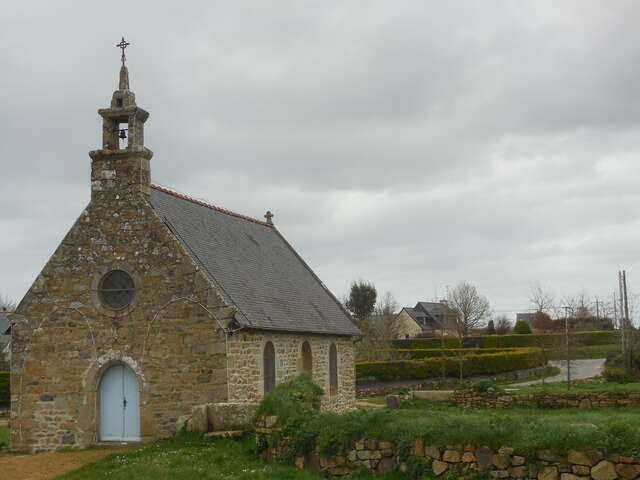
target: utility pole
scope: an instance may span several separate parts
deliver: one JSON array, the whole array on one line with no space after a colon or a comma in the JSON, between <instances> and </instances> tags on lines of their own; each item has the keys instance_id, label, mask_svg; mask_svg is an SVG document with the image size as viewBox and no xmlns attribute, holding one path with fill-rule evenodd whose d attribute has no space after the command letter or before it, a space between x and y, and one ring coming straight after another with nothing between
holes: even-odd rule
<instances>
[{"instance_id":1,"label":"utility pole","mask_svg":"<svg viewBox=\"0 0 640 480\"><path fill-rule=\"evenodd\" d=\"M600 303L597 296L595 297L596 311L596 319L599 324L600 317L599 312L599 303Z\"/></svg>"},{"instance_id":2,"label":"utility pole","mask_svg":"<svg viewBox=\"0 0 640 480\"><path fill-rule=\"evenodd\" d=\"M613 306L614 324L614 328L617 326L619 329L619 326L617 314L617 303L616 294L614 290L613 295Z\"/></svg>"},{"instance_id":3,"label":"utility pole","mask_svg":"<svg viewBox=\"0 0 640 480\"><path fill-rule=\"evenodd\" d=\"M625 332L626 330L625 339L626 342L625 351L627 354L627 365L629 374L631 370L632 354L633 345L629 337L631 333L629 328L630 324L628 304L627 288L626 279L626 272L624 269L622 272L622 281L624 296L624 314Z\"/></svg>"},{"instance_id":4,"label":"utility pole","mask_svg":"<svg viewBox=\"0 0 640 480\"><path fill-rule=\"evenodd\" d=\"M624 312L624 302L623 297L624 299L622 276L622 271L618 271L618 276L619 289L620 315L621 319L620 322L621 344L623 355L626 351L626 338L625 332L626 328Z\"/></svg>"},{"instance_id":5,"label":"utility pole","mask_svg":"<svg viewBox=\"0 0 640 480\"><path fill-rule=\"evenodd\" d=\"M569 327L569 315L568 313L571 308L570 306L565 306L565 330L566 352L566 357L567 379L567 389L569 390L571 386L571 371L570 350Z\"/></svg>"}]
</instances>

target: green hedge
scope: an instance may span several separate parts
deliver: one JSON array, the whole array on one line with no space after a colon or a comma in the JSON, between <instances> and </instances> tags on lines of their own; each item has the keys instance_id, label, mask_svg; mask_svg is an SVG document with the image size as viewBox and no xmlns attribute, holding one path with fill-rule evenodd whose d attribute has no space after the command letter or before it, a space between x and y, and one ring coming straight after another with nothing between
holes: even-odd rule
<instances>
[{"instance_id":1,"label":"green hedge","mask_svg":"<svg viewBox=\"0 0 640 480\"><path fill-rule=\"evenodd\" d=\"M563 333L553 333L551 334L519 334L498 335L484 336L482 342L482 347L489 348L522 347L532 346L539 347L552 348L564 345L564 339L565 337ZM620 338L618 331L587 331L585 332L576 332L571 334L571 342L575 345L585 346L606 345L618 343Z\"/></svg>"},{"instance_id":2,"label":"green hedge","mask_svg":"<svg viewBox=\"0 0 640 480\"><path fill-rule=\"evenodd\" d=\"M399 349L395 350L398 354L402 354L401 358L419 359L426 358L438 358L444 356L465 356L471 354L487 354L509 352L520 350L520 348L459 348L443 349L432 348L428 349Z\"/></svg>"},{"instance_id":3,"label":"green hedge","mask_svg":"<svg viewBox=\"0 0 640 480\"><path fill-rule=\"evenodd\" d=\"M420 360L414 360L379 362L366 362L356 363L356 377L360 379L373 377L381 381L404 379L422 379L441 375L444 367L444 375L456 377L460 375L460 364L454 356L444 358L428 358ZM462 362L462 370L463 376L493 374L509 371L531 368L544 365L545 361L541 348L521 348L509 352L482 354L471 354L464 357L466 361Z\"/></svg>"},{"instance_id":4,"label":"green hedge","mask_svg":"<svg viewBox=\"0 0 640 480\"><path fill-rule=\"evenodd\" d=\"M475 348L502 348L525 347L538 347L553 348L564 344L564 333L552 333L550 334L516 334L469 337L465 340L465 346ZM461 347L459 339L454 337L444 337L444 339L434 338L421 338L393 341L394 349L436 349L444 347L453 349ZM618 331L609 331L592 331L576 332L571 335L573 344L583 346L606 345L618 343L620 338Z\"/></svg>"},{"instance_id":5,"label":"green hedge","mask_svg":"<svg viewBox=\"0 0 640 480\"><path fill-rule=\"evenodd\" d=\"M0 404L10 404L10 373L6 372L0 371Z\"/></svg>"}]
</instances>

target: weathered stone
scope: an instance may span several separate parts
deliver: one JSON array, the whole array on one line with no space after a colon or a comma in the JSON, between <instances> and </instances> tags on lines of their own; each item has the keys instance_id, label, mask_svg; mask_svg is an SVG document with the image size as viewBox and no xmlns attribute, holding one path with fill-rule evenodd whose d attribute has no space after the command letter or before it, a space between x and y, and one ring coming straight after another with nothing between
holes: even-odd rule
<instances>
[{"instance_id":1,"label":"weathered stone","mask_svg":"<svg viewBox=\"0 0 640 480\"><path fill-rule=\"evenodd\" d=\"M562 480L582 480L581 477L575 475L570 473L562 473L560 477L561 479Z\"/></svg>"},{"instance_id":2,"label":"weathered stone","mask_svg":"<svg viewBox=\"0 0 640 480\"><path fill-rule=\"evenodd\" d=\"M213 403L207 405L207 409L208 421L213 431L220 431L249 429L251 426L251 422L257 408L257 404L249 403L236 403L227 402L223 403Z\"/></svg>"},{"instance_id":3,"label":"weathered stone","mask_svg":"<svg viewBox=\"0 0 640 480\"><path fill-rule=\"evenodd\" d=\"M423 457L425 456L425 452L423 442L421 439L417 439L412 441L411 448L411 454L418 457Z\"/></svg>"},{"instance_id":4,"label":"weathered stone","mask_svg":"<svg viewBox=\"0 0 640 480\"><path fill-rule=\"evenodd\" d=\"M440 451L438 447L434 445L426 445L424 448L425 456L426 456L433 459L440 459Z\"/></svg>"},{"instance_id":5,"label":"weathered stone","mask_svg":"<svg viewBox=\"0 0 640 480\"><path fill-rule=\"evenodd\" d=\"M511 458L509 455L503 454L495 454L492 458L492 464L498 469L499 469L503 470L508 468L511 464Z\"/></svg>"},{"instance_id":6,"label":"weathered stone","mask_svg":"<svg viewBox=\"0 0 640 480\"><path fill-rule=\"evenodd\" d=\"M449 465L448 463L438 460L434 460L432 464L432 470L435 475L438 476L445 472L448 469Z\"/></svg>"},{"instance_id":7,"label":"weathered stone","mask_svg":"<svg viewBox=\"0 0 640 480\"><path fill-rule=\"evenodd\" d=\"M499 454L506 455L513 455L514 451L514 449L510 447L501 447L498 451Z\"/></svg>"},{"instance_id":8,"label":"weathered stone","mask_svg":"<svg viewBox=\"0 0 640 480\"><path fill-rule=\"evenodd\" d=\"M551 450L542 450L538 452L538 458L545 461L552 462L557 462L562 461L562 457L556 452Z\"/></svg>"},{"instance_id":9,"label":"weathered stone","mask_svg":"<svg viewBox=\"0 0 640 480\"><path fill-rule=\"evenodd\" d=\"M379 475L383 475L387 473L389 473L393 471L395 467L395 463L393 459L394 458L382 458L378 464L376 468L376 473Z\"/></svg>"},{"instance_id":10,"label":"weathered stone","mask_svg":"<svg viewBox=\"0 0 640 480\"><path fill-rule=\"evenodd\" d=\"M384 441L380 441L378 445L379 448L382 449L391 449L393 448L393 444L390 442Z\"/></svg>"},{"instance_id":11,"label":"weathered stone","mask_svg":"<svg viewBox=\"0 0 640 480\"><path fill-rule=\"evenodd\" d=\"M358 450L357 453L357 458L361 460L368 460L370 457L370 451L366 450Z\"/></svg>"},{"instance_id":12,"label":"weathered stone","mask_svg":"<svg viewBox=\"0 0 640 480\"><path fill-rule=\"evenodd\" d=\"M505 478L509 477L509 472L506 470L493 470L489 472L491 477L494 478Z\"/></svg>"},{"instance_id":13,"label":"weathered stone","mask_svg":"<svg viewBox=\"0 0 640 480\"><path fill-rule=\"evenodd\" d=\"M590 409L592 408L592 404L589 398L583 398L579 403L578 408L583 409Z\"/></svg>"},{"instance_id":14,"label":"weathered stone","mask_svg":"<svg viewBox=\"0 0 640 480\"><path fill-rule=\"evenodd\" d=\"M476 461L476 458L473 452L469 451L465 451L462 456L462 457L461 461L465 463L472 463Z\"/></svg>"},{"instance_id":15,"label":"weathered stone","mask_svg":"<svg viewBox=\"0 0 640 480\"><path fill-rule=\"evenodd\" d=\"M299 469L304 469L305 467L305 457L303 456L298 456L295 458L294 465L295 467Z\"/></svg>"},{"instance_id":16,"label":"weathered stone","mask_svg":"<svg viewBox=\"0 0 640 480\"><path fill-rule=\"evenodd\" d=\"M446 450L443 455L442 460L447 462L450 463L459 463L461 460L461 454L459 451L455 450Z\"/></svg>"},{"instance_id":17,"label":"weathered stone","mask_svg":"<svg viewBox=\"0 0 640 480\"><path fill-rule=\"evenodd\" d=\"M554 466L545 466L538 474L538 480L558 480L558 471L556 467Z\"/></svg>"},{"instance_id":18,"label":"weathered stone","mask_svg":"<svg viewBox=\"0 0 640 480\"><path fill-rule=\"evenodd\" d=\"M266 416L264 420L266 429L267 428L273 428L277 425L278 419L278 417L276 416Z\"/></svg>"},{"instance_id":19,"label":"weathered stone","mask_svg":"<svg viewBox=\"0 0 640 480\"><path fill-rule=\"evenodd\" d=\"M512 459L512 465L517 466L524 465L525 463L525 458L521 456L513 456Z\"/></svg>"},{"instance_id":20,"label":"weathered stone","mask_svg":"<svg viewBox=\"0 0 640 480\"><path fill-rule=\"evenodd\" d=\"M359 439L355 444L356 450L364 450L365 448L365 440L363 439Z\"/></svg>"},{"instance_id":21,"label":"weathered stone","mask_svg":"<svg viewBox=\"0 0 640 480\"><path fill-rule=\"evenodd\" d=\"M493 462L493 452L487 447L482 447L476 449L475 453L477 461L478 467L481 470L487 469L493 465L492 460Z\"/></svg>"},{"instance_id":22,"label":"weathered stone","mask_svg":"<svg viewBox=\"0 0 640 480\"><path fill-rule=\"evenodd\" d=\"M631 457L623 456L617 454L613 454L615 455L612 455L611 460L616 463L639 463L635 458Z\"/></svg>"},{"instance_id":23,"label":"weathered stone","mask_svg":"<svg viewBox=\"0 0 640 480\"><path fill-rule=\"evenodd\" d=\"M190 426L190 431L208 432L207 405L200 405L192 408L192 412Z\"/></svg>"},{"instance_id":24,"label":"weathered stone","mask_svg":"<svg viewBox=\"0 0 640 480\"><path fill-rule=\"evenodd\" d=\"M613 480L618 477L615 467L613 463L606 460L602 460L596 465L591 468L591 477L596 480Z\"/></svg>"},{"instance_id":25,"label":"weathered stone","mask_svg":"<svg viewBox=\"0 0 640 480\"><path fill-rule=\"evenodd\" d=\"M526 468L523 466L514 466L509 469L509 473L511 477L515 478L520 479L524 478L526 473Z\"/></svg>"},{"instance_id":26,"label":"weathered stone","mask_svg":"<svg viewBox=\"0 0 640 480\"><path fill-rule=\"evenodd\" d=\"M386 404L387 408L394 409L396 409L400 407L401 401L399 396L397 395L388 395L386 398Z\"/></svg>"},{"instance_id":27,"label":"weathered stone","mask_svg":"<svg viewBox=\"0 0 640 480\"><path fill-rule=\"evenodd\" d=\"M593 466L595 461L585 452L574 450L569 450L568 455L568 462L574 464L578 465Z\"/></svg>"},{"instance_id":28,"label":"weathered stone","mask_svg":"<svg viewBox=\"0 0 640 480\"><path fill-rule=\"evenodd\" d=\"M368 439L365 441L365 445L367 449L372 450L376 449L378 445L377 446L377 441L374 439Z\"/></svg>"},{"instance_id":29,"label":"weathered stone","mask_svg":"<svg viewBox=\"0 0 640 480\"><path fill-rule=\"evenodd\" d=\"M590 473L591 468L589 466L579 465L573 465L572 468L572 472L577 475L580 476L588 476Z\"/></svg>"},{"instance_id":30,"label":"weathered stone","mask_svg":"<svg viewBox=\"0 0 640 480\"><path fill-rule=\"evenodd\" d=\"M636 464L626 463L618 463L615 468L617 473L622 477L627 480L632 480L640 476L640 465Z\"/></svg>"}]
</instances>

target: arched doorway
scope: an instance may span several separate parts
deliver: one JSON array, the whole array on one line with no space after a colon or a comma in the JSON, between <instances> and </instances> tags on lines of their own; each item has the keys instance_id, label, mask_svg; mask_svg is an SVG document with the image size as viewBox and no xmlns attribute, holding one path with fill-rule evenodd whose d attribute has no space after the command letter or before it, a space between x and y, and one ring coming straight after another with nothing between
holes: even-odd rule
<instances>
[{"instance_id":1,"label":"arched doorway","mask_svg":"<svg viewBox=\"0 0 640 480\"><path fill-rule=\"evenodd\" d=\"M101 441L140 441L140 414L139 385L136 375L130 368L123 364L118 364L112 366L105 371L102 377L99 388L100 408L100 423L99 428Z\"/></svg>"}]
</instances>

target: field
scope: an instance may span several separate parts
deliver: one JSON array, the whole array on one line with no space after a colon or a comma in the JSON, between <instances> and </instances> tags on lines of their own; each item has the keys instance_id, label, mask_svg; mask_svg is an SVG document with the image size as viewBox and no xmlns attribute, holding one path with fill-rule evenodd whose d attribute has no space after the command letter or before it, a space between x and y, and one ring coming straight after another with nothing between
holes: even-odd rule
<instances>
[{"instance_id":1,"label":"field","mask_svg":"<svg viewBox=\"0 0 640 480\"><path fill-rule=\"evenodd\" d=\"M572 382L571 389L567 390L567 383L563 381L522 387L512 394L518 395L523 394L531 394L548 393L552 394L569 393L599 393L604 392L619 393L640 392L640 382L636 382L624 384L624 383L588 381L580 381Z\"/></svg>"}]
</instances>

